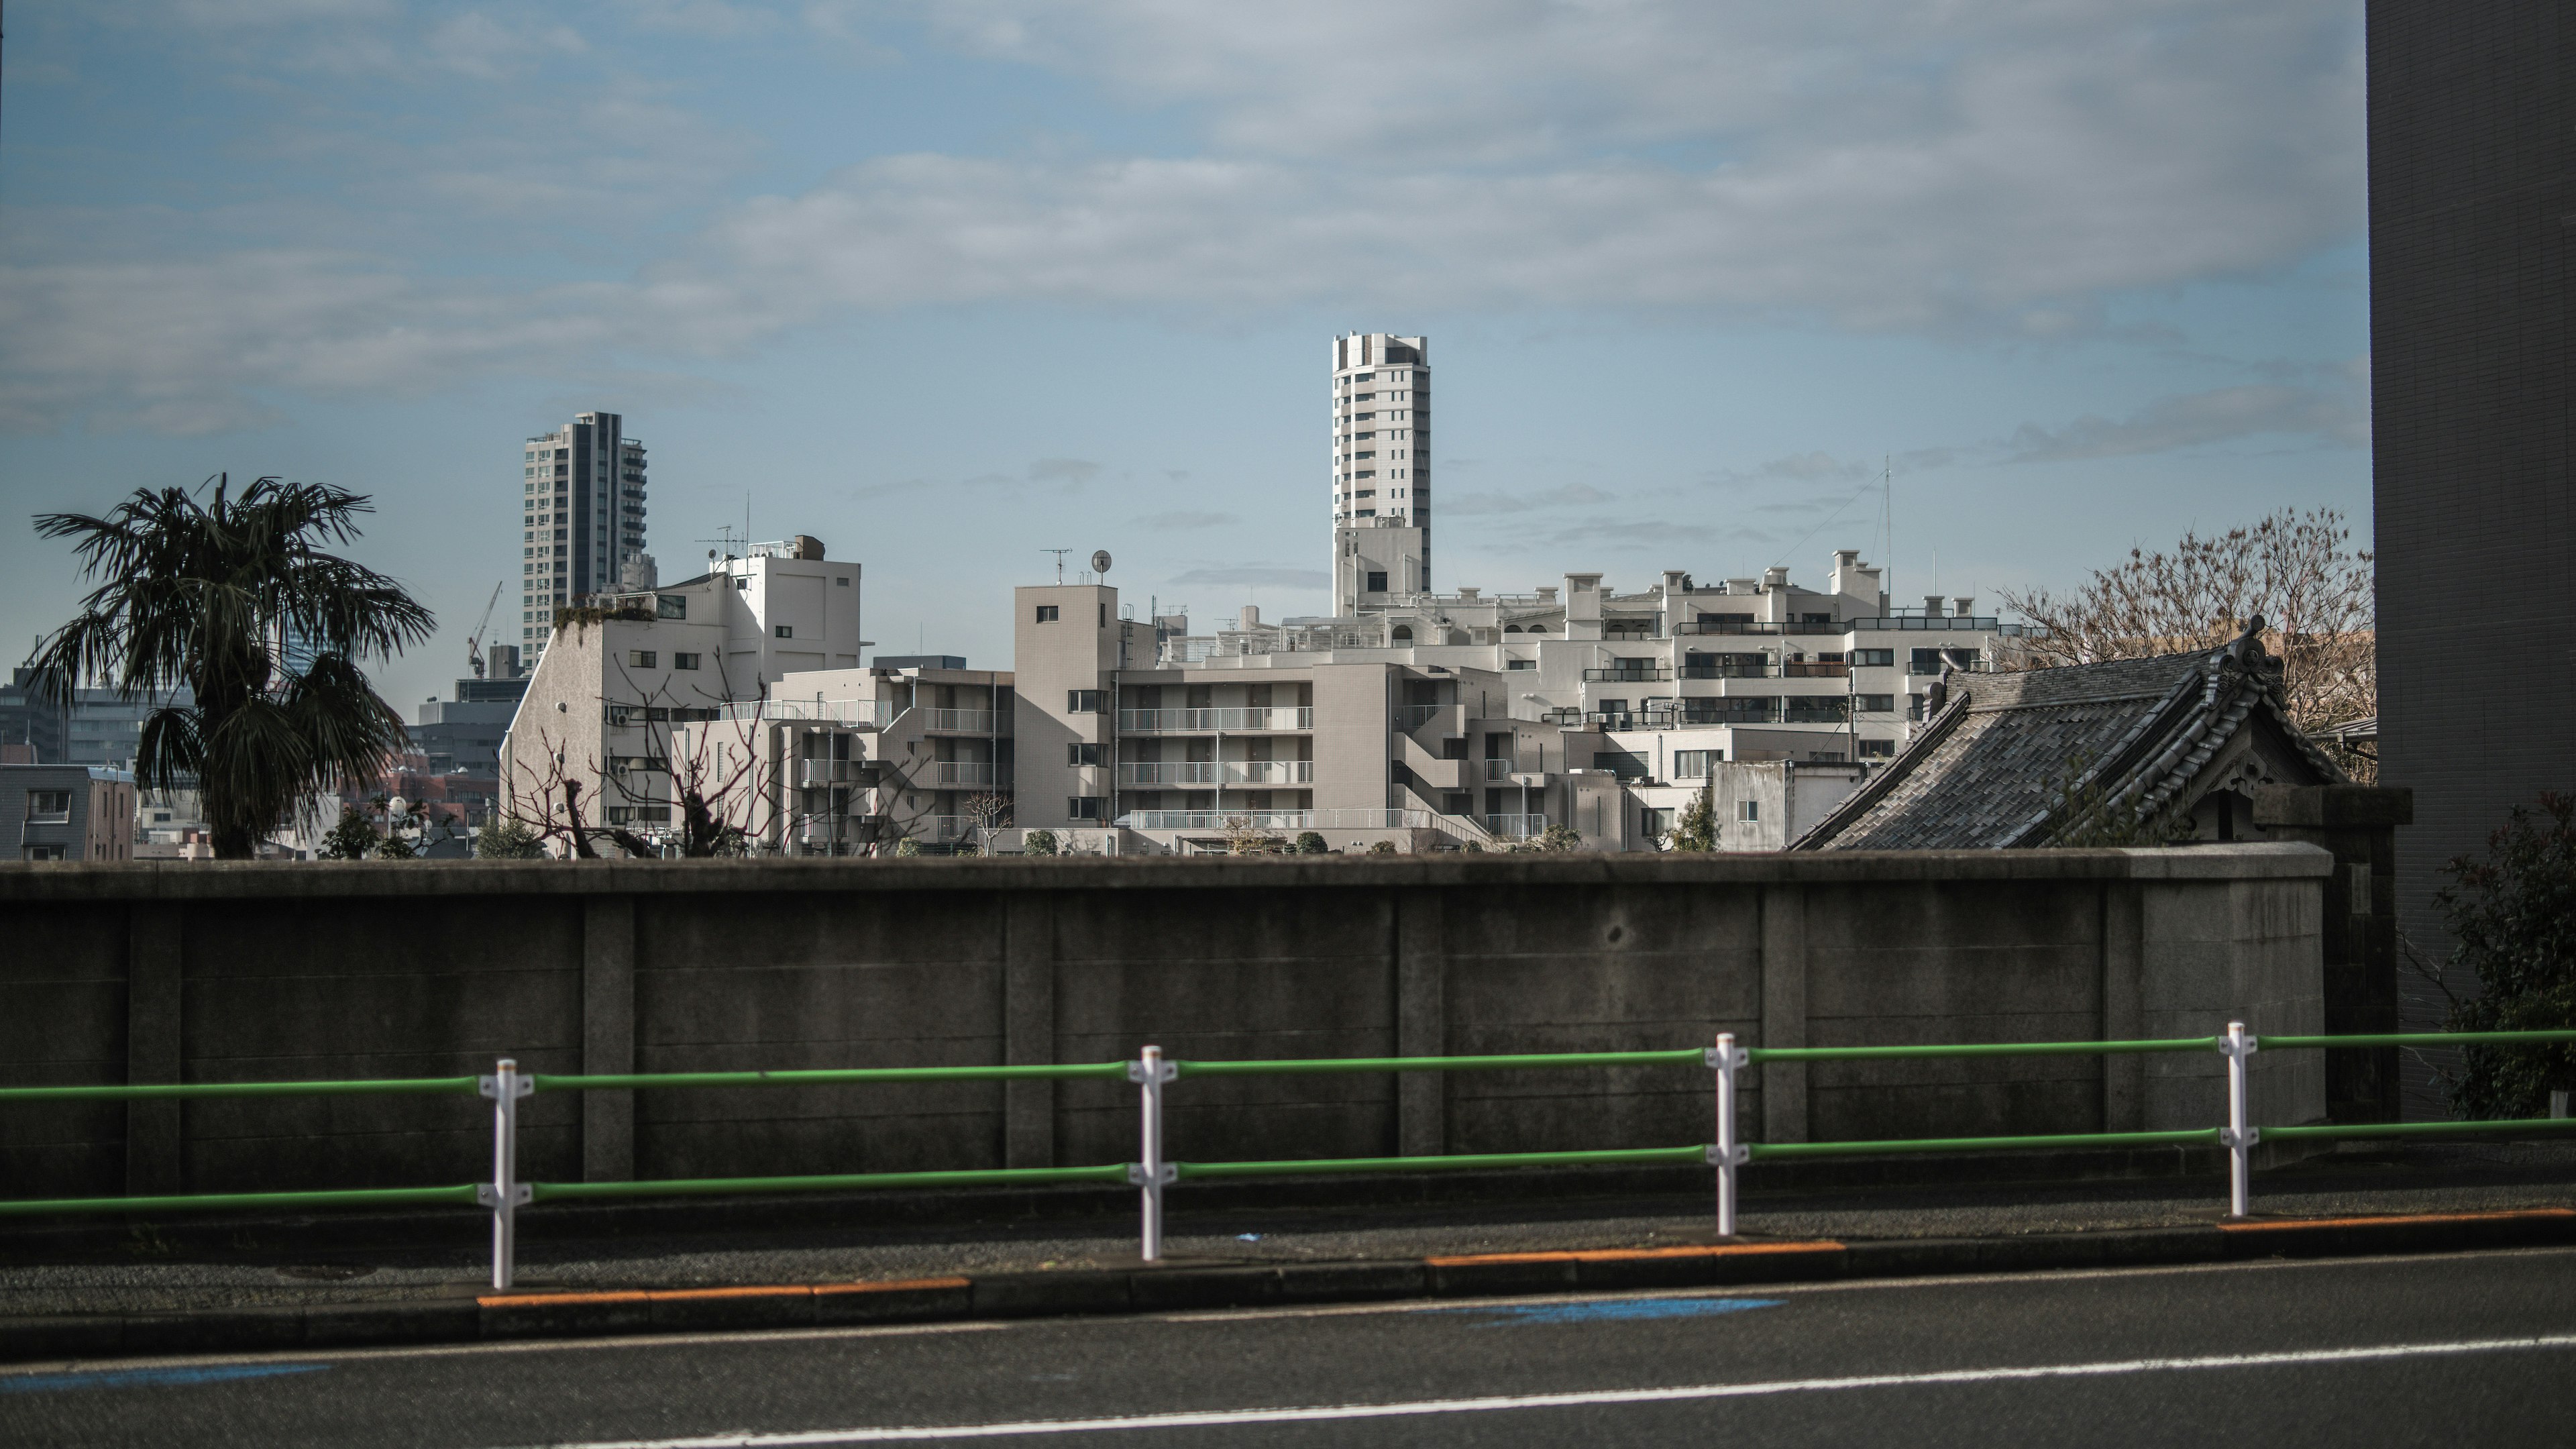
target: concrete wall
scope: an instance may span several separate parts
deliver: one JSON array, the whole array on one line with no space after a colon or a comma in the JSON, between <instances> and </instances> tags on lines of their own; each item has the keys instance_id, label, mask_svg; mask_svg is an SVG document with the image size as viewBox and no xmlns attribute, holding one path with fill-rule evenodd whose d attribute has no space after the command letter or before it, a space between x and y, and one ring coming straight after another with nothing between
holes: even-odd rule
<instances>
[{"instance_id":1,"label":"concrete wall","mask_svg":"<svg viewBox=\"0 0 2576 1449\"><path fill-rule=\"evenodd\" d=\"M541 1073L1121 1060L1149 1041L1184 1059L1697 1047L1727 1029L1754 1045L1937 1042L2214 1033L2233 1014L2265 1032L2322 1030L2319 900L2331 857L2311 846L2262 844L2180 850L1713 857L645 862L0 867L0 1080L14 1084L432 1076L482 1071L504 1053ZM526 1175L547 1180L1078 1164L1133 1156L1134 1093L1123 1083L1030 1083L539 1095L524 1107ZM466 1181L488 1169L484 1111L462 1097L246 1100L0 1109L0 1169L12 1197ZM1202 1160L1684 1144L1709 1138L1709 1079L1697 1068L1609 1071L1187 1079L1170 1094L1173 1153ZM1764 1067L1744 1095L1747 1134L1774 1141L2217 1125L2221 1062L2213 1055ZM2256 1057L2259 1121L2321 1117L2323 1069L2312 1055Z\"/></svg>"}]
</instances>

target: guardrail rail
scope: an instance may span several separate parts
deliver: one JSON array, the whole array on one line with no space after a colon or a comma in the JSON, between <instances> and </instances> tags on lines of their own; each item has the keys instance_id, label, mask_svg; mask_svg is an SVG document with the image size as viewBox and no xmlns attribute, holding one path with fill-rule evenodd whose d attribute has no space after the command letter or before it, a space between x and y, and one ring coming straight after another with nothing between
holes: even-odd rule
<instances>
[{"instance_id":1,"label":"guardrail rail","mask_svg":"<svg viewBox=\"0 0 2576 1449\"><path fill-rule=\"evenodd\" d=\"M195 1211L475 1205L492 1214L492 1287L507 1290L515 1279L516 1211L536 1202L801 1191L1124 1182L1140 1189L1140 1251L1144 1262L1162 1258L1165 1189L1182 1182L1256 1176L1493 1169L1526 1166L1704 1164L1715 1169L1715 1217L1721 1237L1738 1230L1738 1171L1750 1162L1810 1157L2212 1144L2228 1150L2230 1217L2250 1215L2252 1147L2260 1141L2435 1137L2576 1130L2571 1118L2253 1126L2248 1060L2260 1050L2576 1043L2576 1030L2342 1035L2255 1035L2235 1021L2217 1036L2116 1041L1770 1048L1739 1046L1733 1033L1719 1033L1709 1048L1535 1054L1202 1061L1169 1059L1150 1044L1133 1060L1094 1063L623 1074L524 1074L506 1058L489 1075L415 1079L0 1087L0 1107L76 1101L359 1095L456 1095L493 1103L493 1168L489 1181L413 1187L0 1201L0 1216ZM522 1181L517 1172L517 1111L522 1098L544 1091L681 1090L1031 1079L1128 1081L1141 1089L1137 1161L1054 1168L1009 1168L557 1183ZM1171 1086L1191 1077L1649 1067L1696 1066L1713 1072L1715 1142L1667 1147L1186 1163L1166 1157L1163 1127L1164 1101ZM2205 1128L1957 1138L1785 1143L1742 1142L1736 1123L1737 1073L1766 1063L2217 1051L2227 1061L2226 1123Z\"/></svg>"}]
</instances>

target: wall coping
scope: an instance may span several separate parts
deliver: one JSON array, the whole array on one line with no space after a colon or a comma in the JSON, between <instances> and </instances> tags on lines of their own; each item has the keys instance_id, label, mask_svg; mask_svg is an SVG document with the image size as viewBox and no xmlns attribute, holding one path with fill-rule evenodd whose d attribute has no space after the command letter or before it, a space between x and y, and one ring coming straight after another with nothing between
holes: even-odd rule
<instances>
[{"instance_id":1,"label":"wall coping","mask_svg":"<svg viewBox=\"0 0 2576 1449\"><path fill-rule=\"evenodd\" d=\"M0 903L242 899L276 901L357 898L754 892L1363 887L1386 888L1511 885L1741 885L2100 880L2262 880L2324 878L2334 870L2332 854L2309 843L2265 842L2155 849L1995 850L1706 854L1455 855L1386 857L1120 857L553 861L0 863Z\"/></svg>"}]
</instances>

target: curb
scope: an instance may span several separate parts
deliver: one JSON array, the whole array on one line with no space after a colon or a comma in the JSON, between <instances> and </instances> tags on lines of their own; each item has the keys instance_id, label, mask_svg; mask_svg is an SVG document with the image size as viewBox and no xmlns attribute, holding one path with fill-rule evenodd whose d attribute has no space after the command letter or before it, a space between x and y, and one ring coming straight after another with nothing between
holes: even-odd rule
<instances>
[{"instance_id":1,"label":"curb","mask_svg":"<svg viewBox=\"0 0 2576 1449\"><path fill-rule=\"evenodd\" d=\"M827 1327L1577 1292L1868 1279L1973 1272L2015 1272L2576 1244L2576 1208L2317 1219L2262 1219L2186 1227L1994 1237L1847 1241L1745 1241L1674 1247L1438 1256L1419 1259L1244 1265L1174 1264L835 1284L496 1294L467 1299L0 1319L0 1362Z\"/></svg>"}]
</instances>

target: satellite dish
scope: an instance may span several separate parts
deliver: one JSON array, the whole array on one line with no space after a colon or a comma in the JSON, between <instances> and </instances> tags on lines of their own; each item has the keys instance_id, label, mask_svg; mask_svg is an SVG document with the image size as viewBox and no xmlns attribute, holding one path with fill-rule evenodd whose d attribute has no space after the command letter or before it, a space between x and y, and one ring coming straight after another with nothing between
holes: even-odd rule
<instances>
[{"instance_id":1,"label":"satellite dish","mask_svg":"<svg viewBox=\"0 0 2576 1449\"><path fill-rule=\"evenodd\" d=\"M1092 571L1096 574L1105 574L1111 566L1112 560L1111 555L1105 550L1096 550L1092 555L1090 561Z\"/></svg>"}]
</instances>

